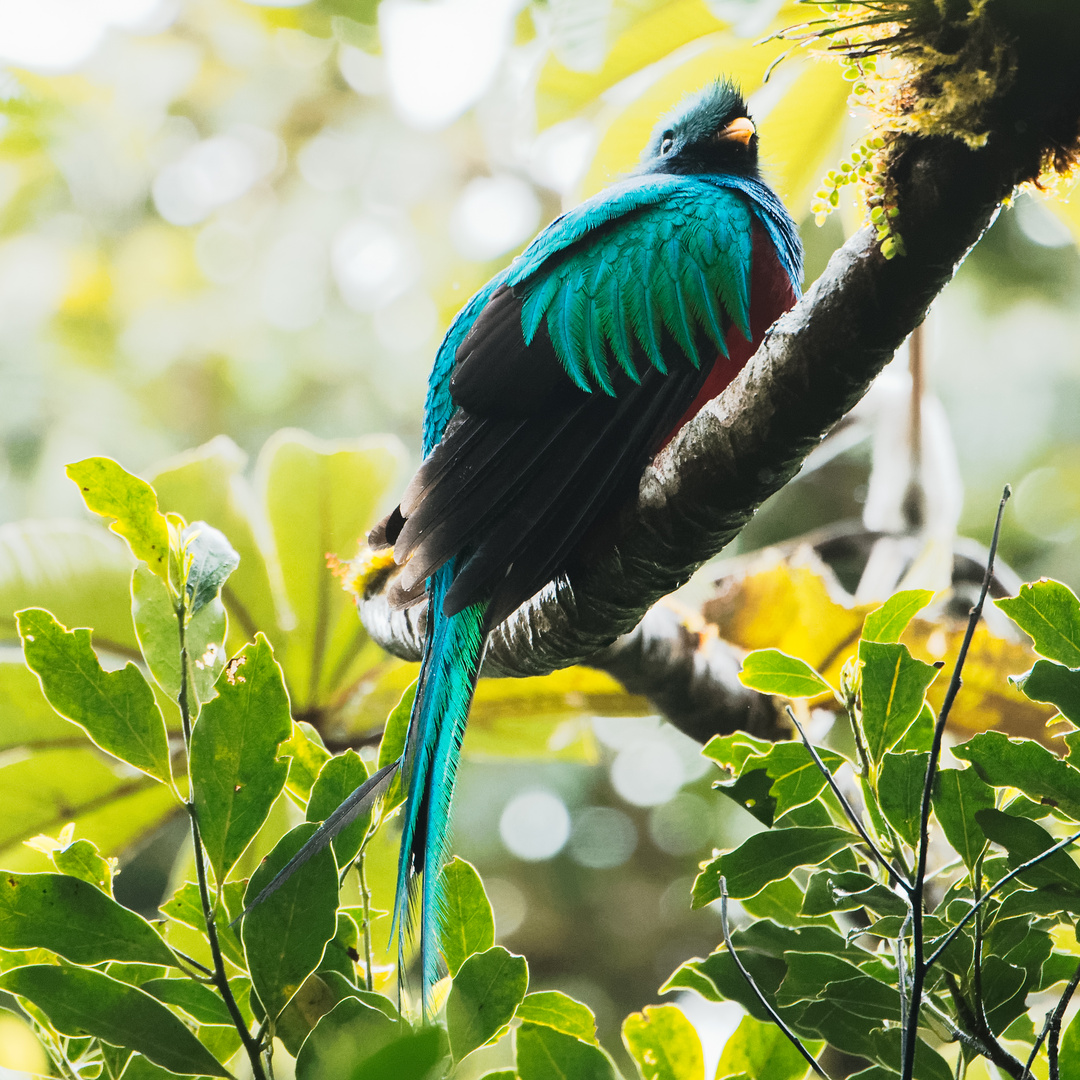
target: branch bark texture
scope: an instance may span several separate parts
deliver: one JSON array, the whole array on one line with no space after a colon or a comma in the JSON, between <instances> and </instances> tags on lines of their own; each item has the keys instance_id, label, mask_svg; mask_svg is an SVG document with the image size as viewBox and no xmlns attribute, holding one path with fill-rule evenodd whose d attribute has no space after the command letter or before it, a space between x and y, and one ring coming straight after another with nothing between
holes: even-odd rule
<instances>
[{"instance_id":1,"label":"branch bark texture","mask_svg":"<svg viewBox=\"0 0 1080 1080\"><path fill-rule=\"evenodd\" d=\"M484 664L484 675L535 676L582 661L616 669L637 645L611 646L621 635L631 633L655 602L684 584L694 571L736 536L759 506L796 474L806 456L857 401L915 326L1016 186L1035 171L1038 163L997 137L975 151L954 138L908 138L893 157L891 182L899 212L896 224L908 254L886 261L871 229L863 229L834 254L823 274L794 308L776 323L753 358L722 395L707 404L644 472L637 500L565 576L550 584L493 631ZM374 638L396 655L416 659L423 643L424 607L391 613L380 594L360 601L361 618ZM693 698L692 664L679 692L663 685L633 687L659 700L664 694ZM740 728L739 708L710 732Z\"/></svg>"}]
</instances>

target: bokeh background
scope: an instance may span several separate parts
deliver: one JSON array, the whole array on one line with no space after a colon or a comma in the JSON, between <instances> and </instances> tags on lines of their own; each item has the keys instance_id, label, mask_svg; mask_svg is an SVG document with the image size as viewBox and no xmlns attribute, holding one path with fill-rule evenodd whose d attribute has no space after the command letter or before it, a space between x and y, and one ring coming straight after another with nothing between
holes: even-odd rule
<instances>
[{"instance_id":1,"label":"bokeh background","mask_svg":"<svg viewBox=\"0 0 1080 1080\"><path fill-rule=\"evenodd\" d=\"M0 24L0 522L81 517L81 501L63 466L88 455L108 455L142 475L221 434L235 442L244 473L273 432L296 427L326 441L389 434L405 449L393 496L417 460L425 380L438 339L456 309L549 220L631 166L657 114L722 70L739 75L761 126L765 169L803 226L809 282L860 219L852 202L817 226L809 210L821 177L865 134L868 114L851 104L842 67L799 50L761 80L783 45L754 43L806 11L774 0L338 0L260 6L235 0L3 0ZM692 742L650 715L589 717L575 719L572 753L469 754L457 808L457 852L477 863L495 906L501 940L529 956L535 986L556 986L590 1003L611 1048L623 1015L647 1002L681 959L715 949L720 923L714 911L689 912L688 893L698 861L755 826L709 792L715 776ZM1006 209L932 310L924 341L935 428L928 455L934 507L945 527L986 541L1002 483L1014 484L1002 551L1023 578L1048 574L1080 587L1080 201L1065 182L1052 192L1024 192ZM900 356L864 407L853 437L764 508L728 556L864 514L874 466L902 457L895 418L905 414L906 356ZM132 905L152 912L169 881L184 827L166 822L148 841L126 848L118 892ZM734 1020L687 999L713 1057ZM12 1056L18 1037L0 1027L0 1067L27 1068Z\"/></svg>"}]
</instances>

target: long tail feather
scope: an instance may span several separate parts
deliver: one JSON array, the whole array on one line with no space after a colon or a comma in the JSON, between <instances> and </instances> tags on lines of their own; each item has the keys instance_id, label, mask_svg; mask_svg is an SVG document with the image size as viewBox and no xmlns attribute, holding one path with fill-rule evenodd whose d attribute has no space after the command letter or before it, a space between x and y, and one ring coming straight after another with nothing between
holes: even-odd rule
<instances>
[{"instance_id":1,"label":"long tail feather","mask_svg":"<svg viewBox=\"0 0 1080 1080\"><path fill-rule=\"evenodd\" d=\"M406 802L392 932L399 933L399 952L404 936L413 929L411 897L416 880L420 877L418 914L424 1008L438 976L437 940L440 915L438 878L449 847L450 809L463 736L486 639L485 603L475 604L449 617L442 616L442 605L456 568L456 558L432 575L430 592L433 629L427 644L404 756L408 791Z\"/></svg>"}]
</instances>

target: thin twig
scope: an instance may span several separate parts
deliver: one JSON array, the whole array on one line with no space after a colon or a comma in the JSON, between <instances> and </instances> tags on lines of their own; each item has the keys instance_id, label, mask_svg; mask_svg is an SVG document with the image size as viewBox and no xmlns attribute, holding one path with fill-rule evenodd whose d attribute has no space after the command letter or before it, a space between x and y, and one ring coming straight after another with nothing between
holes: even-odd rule
<instances>
[{"instance_id":1,"label":"thin twig","mask_svg":"<svg viewBox=\"0 0 1080 1080\"><path fill-rule=\"evenodd\" d=\"M221 994L248 1056L254 1080L267 1080L261 1059L259 1043L251 1035L230 987L219 942L214 914L207 883L206 864L193 792L185 805L189 813L199 894L213 963L214 984ZM180 709L189 770L192 727L188 697L188 660L186 640L186 608L183 592L176 608L179 630L181 670L178 703Z\"/></svg>"},{"instance_id":2,"label":"thin twig","mask_svg":"<svg viewBox=\"0 0 1080 1080\"><path fill-rule=\"evenodd\" d=\"M1049 1080L1059 1080L1058 1047L1061 1026L1064 1014L1070 1000L1080 980L1080 967L1078 967L1062 995L1055 1010L1050 1024L1048 1040Z\"/></svg>"},{"instance_id":3,"label":"thin twig","mask_svg":"<svg viewBox=\"0 0 1080 1080\"><path fill-rule=\"evenodd\" d=\"M805 746L826 780L830 788L839 801L844 812L869 849L872 856L895 880L910 896L912 887L904 875L880 851L864 827L860 819L842 793L828 769L811 743L790 706L786 706L786 711L799 733Z\"/></svg>"},{"instance_id":4,"label":"thin twig","mask_svg":"<svg viewBox=\"0 0 1080 1080\"><path fill-rule=\"evenodd\" d=\"M730 955L740 973L774 1022L807 1062L816 1075L825 1080L829 1080L828 1076L799 1038L788 1026L764 995L737 955L731 940L727 911L727 899L726 878L721 874L720 883L721 917L723 939Z\"/></svg>"},{"instance_id":5,"label":"thin twig","mask_svg":"<svg viewBox=\"0 0 1080 1080\"><path fill-rule=\"evenodd\" d=\"M918 855L912 894L914 966L910 1004L903 1043L902 1080L912 1080L919 1015L924 984L929 964L923 957L923 920L924 892L929 845L929 823L933 785L940 756L944 731L950 711L961 685L963 666L990 587L1005 505L1012 491L1006 484L999 506L985 572L978 600L971 613L956 663L934 731L922 795Z\"/></svg>"},{"instance_id":6,"label":"thin twig","mask_svg":"<svg viewBox=\"0 0 1080 1080\"><path fill-rule=\"evenodd\" d=\"M1054 1009L1047 1013L1043 1029L1034 1044L1025 1065L1022 1080L1028 1080L1031 1076L1031 1067L1044 1041L1054 1025L1059 1029L1065 1011L1072 996L1080 982L1080 967L1079 965Z\"/></svg>"},{"instance_id":7,"label":"thin twig","mask_svg":"<svg viewBox=\"0 0 1080 1080\"><path fill-rule=\"evenodd\" d=\"M372 954L371 937L370 894L366 881L364 849L362 846L356 862L363 909L363 933L365 964L365 987L368 992L373 991Z\"/></svg>"}]
</instances>

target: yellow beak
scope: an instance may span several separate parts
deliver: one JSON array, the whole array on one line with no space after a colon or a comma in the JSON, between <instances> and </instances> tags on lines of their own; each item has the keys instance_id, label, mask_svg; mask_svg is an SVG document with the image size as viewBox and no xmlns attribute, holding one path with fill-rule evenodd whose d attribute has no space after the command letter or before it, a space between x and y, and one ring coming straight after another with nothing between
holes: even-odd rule
<instances>
[{"instance_id":1,"label":"yellow beak","mask_svg":"<svg viewBox=\"0 0 1080 1080\"><path fill-rule=\"evenodd\" d=\"M755 124L748 118L739 116L718 133L717 138L734 140L740 142L745 146L756 132Z\"/></svg>"}]
</instances>

